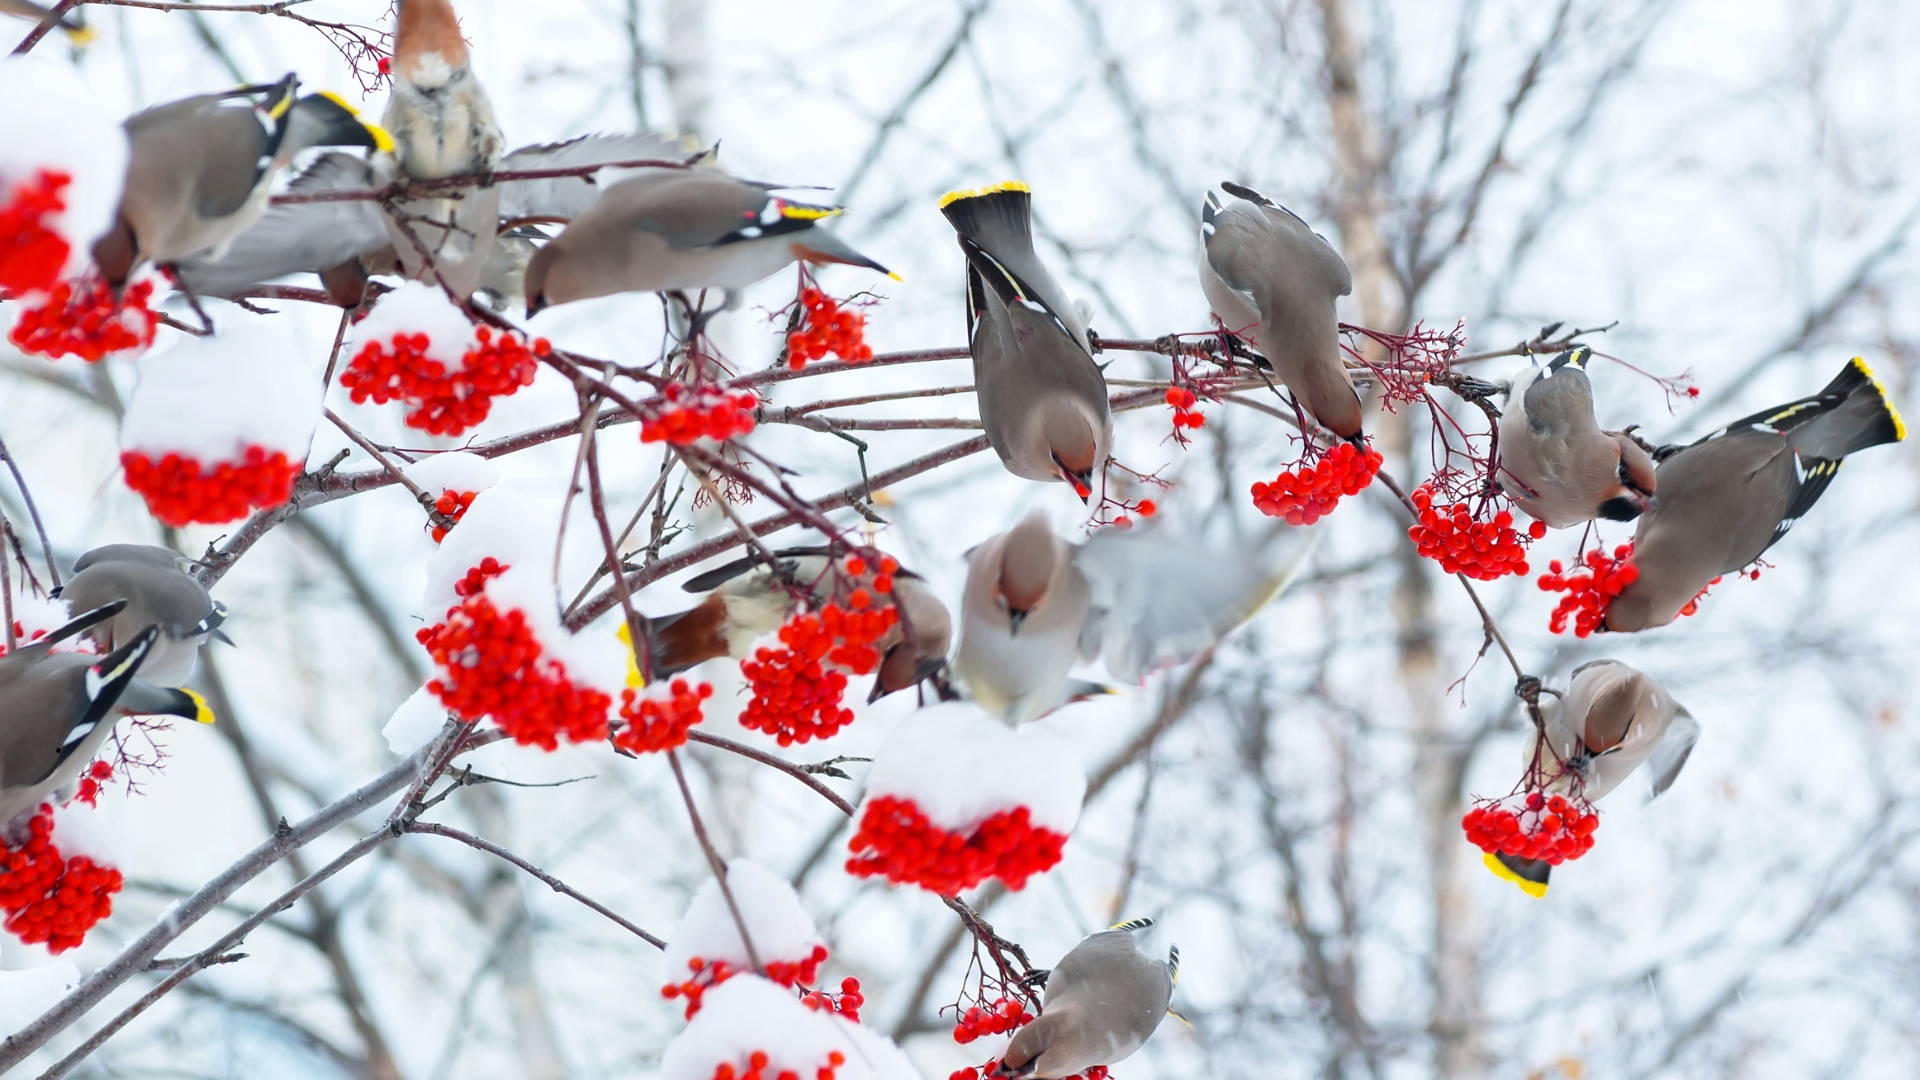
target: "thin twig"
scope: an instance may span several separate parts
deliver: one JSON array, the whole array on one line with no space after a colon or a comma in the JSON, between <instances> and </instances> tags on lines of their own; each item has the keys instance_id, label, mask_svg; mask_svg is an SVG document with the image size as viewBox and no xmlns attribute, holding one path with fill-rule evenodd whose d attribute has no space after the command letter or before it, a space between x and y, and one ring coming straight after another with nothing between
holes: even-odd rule
<instances>
[{"instance_id":1,"label":"thin twig","mask_svg":"<svg viewBox=\"0 0 1920 1080\"><path fill-rule=\"evenodd\" d=\"M547 885L554 891L570 897L619 925L657 948L665 949L666 942L512 852L480 837L442 824L416 822L408 826L408 832L430 834L456 840L478 850L486 852L512 864Z\"/></svg>"}]
</instances>

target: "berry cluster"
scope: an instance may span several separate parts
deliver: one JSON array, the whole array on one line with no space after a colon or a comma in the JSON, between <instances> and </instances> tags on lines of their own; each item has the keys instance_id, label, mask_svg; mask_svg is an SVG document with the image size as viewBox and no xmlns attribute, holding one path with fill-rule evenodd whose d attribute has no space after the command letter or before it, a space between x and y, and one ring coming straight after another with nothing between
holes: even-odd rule
<instances>
[{"instance_id":1,"label":"berry cluster","mask_svg":"<svg viewBox=\"0 0 1920 1080\"><path fill-rule=\"evenodd\" d=\"M777 983L790 987L811 985L817 977L819 967L829 956L826 946L817 944L806 957L797 961L766 961L766 977Z\"/></svg>"},{"instance_id":2,"label":"berry cluster","mask_svg":"<svg viewBox=\"0 0 1920 1080\"><path fill-rule=\"evenodd\" d=\"M150 280L131 284L117 300L108 286L98 279L82 278L75 282L63 281L53 285L46 300L39 307L25 306L8 339L23 352L55 359L75 354L92 363L111 353L147 347L153 340L160 317L146 306L154 288Z\"/></svg>"},{"instance_id":3,"label":"berry cluster","mask_svg":"<svg viewBox=\"0 0 1920 1080\"><path fill-rule=\"evenodd\" d=\"M123 880L120 871L99 865L83 855L64 859L52 842L52 808L44 803L29 824L29 838L19 846L4 845L0 863L0 910L6 911L5 929L27 944L46 943L51 952L59 953L77 946L91 927L112 913L111 895L121 890Z\"/></svg>"},{"instance_id":4,"label":"berry cluster","mask_svg":"<svg viewBox=\"0 0 1920 1080\"><path fill-rule=\"evenodd\" d=\"M1324 454L1317 463L1283 471L1270 483L1252 484L1253 504L1265 515L1282 518L1294 525L1310 525L1330 512L1342 497L1356 494L1368 486L1383 464L1383 456L1369 446L1363 452L1350 443L1343 442Z\"/></svg>"},{"instance_id":5,"label":"berry cluster","mask_svg":"<svg viewBox=\"0 0 1920 1080\"><path fill-rule=\"evenodd\" d=\"M849 610L830 604L817 614L794 615L778 632L783 648L760 647L740 668L750 684L753 696L739 718L740 725L774 735L781 746L829 737L853 720L853 712L840 704L849 679L844 669L860 675L870 674L879 664L879 650L872 644L898 622L898 611L892 605L874 609L872 594L858 587L848 597ZM891 575L883 573L875 587L883 580L891 588Z\"/></svg>"},{"instance_id":6,"label":"berry cluster","mask_svg":"<svg viewBox=\"0 0 1920 1080\"><path fill-rule=\"evenodd\" d=\"M442 492L434 504L434 510L455 523L459 521L477 496L478 492L457 492L449 489ZM430 526L432 538L436 544L441 542L447 534L450 527L435 525Z\"/></svg>"},{"instance_id":7,"label":"berry cluster","mask_svg":"<svg viewBox=\"0 0 1920 1080\"><path fill-rule=\"evenodd\" d=\"M1168 388L1165 397L1166 403L1174 409L1173 425L1177 433L1179 429L1197 429L1205 426L1205 416L1197 410L1198 397L1192 390L1184 387L1176 386Z\"/></svg>"},{"instance_id":8,"label":"berry cluster","mask_svg":"<svg viewBox=\"0 0 1920 1080\"><path fill-rule=\"evenodd\" d=\"M967 835L938 828L909 800L884 794L870 799L849 848L854 854L845 865L849 873L859 877L883 876L898 884L915 884L941 895L954 895L992 876L998 876L1012 890L1021 890L1031 875L1047 871L1060 861L1067 836L1031 824L1029 810L1023 806L994 814Z\"/></svg>"},{"instance_id":9,"label":"berry cluster","mask_svg":"<svg viewBox=\"0 0 1920 1080\"><path fill-rule=\"evenodd\" d=\"M23 644L40 639L46 635L48 631L44 629L36 629L29 635L20 621L16 620L13 625L14 637L17 641ZM4 638L0 636L0 656L4 656L7 651Z\"/></svg>"},{"instance_id":10,"label":"berry cluster","mask_svg":"<svg viewBox=\"0 0 1920 1080\"><path fill-rule=\"evenodd\" d=\"M718 985L738 972L724 961L706 962L702 957L689 958L687 965L692 975L682 983L667 983L661 989L662 996L669 1000L685 997L686 1003L685 1018L690 1020L700 1009L705 990Z\"/></svg>"},{"instance_id":11,"label":"berry cluster","mask_svg":"<svg viewBox=\"0 0 1920 1080\"><path fill-rule=\"evenodd\" d=\"M871 360L875 353L864 341L865 316L841 308L839 303L816 288L808 287L802 291L800 301L806 313L806 329L788 333L788 364L791 370L801 370L809 360L824 358L830 351L851 364Z\"/></svg>"},{"instance_id":12,"label":"berry cluster","mask_svg":"<svg viewBox=\"0 0 1920 1080\"><path fill-rule=\"evenodd\" d=\"M89 806L95 806L103 784L112 779L114 773L113 766L105 760L95 760L80 779L74 799Z\"/></svg>"},{"instance_id":13,"label":"berry cluster","mask_svg":"<svg viewBox=\"0 0 1920 1080\"><path fill-rule=\"evenodd\" d=\"M712 1080L801 1080L800 1073L790 1069L780 1070L769 1078L770 1058L765 1051L755 1051L749 1054L747 1068L743 1071L737 1070L731 1063L723 1062L716 1067ZM842 1051L835 1050L828 1053L827 1063L818 1069L813 1080L835 1080L836 1070L847 1061Z\"/></svg>"},{"instance_id":14,"label":"berry cluster","mask_svg":"<svg viewBox=\"0 0 1920 1080\"><path fill-rule=\"evenodd\" d=\"M850 976L842 980L840 994L836 996L820 990L810 991L802 996L801 1003L816 1011L836 1012L849 1020L857 1023L860 1019L859 1012L865 1001L859 980Z\"/></svg>"},{"instance_id":15,"label":"berry cluster","mask_svg":"<svg viewBox=\"0 0 1920 1080\"><path fill-rule=\"evenodd\" d=\"M1528 792L1518 813L1495 802L1477 806L1465 813L1461 824L1469 840L1483 851L1534 860L1544 860L1553 865L1579 858L1592 848L1599 823L1597 811L1556 794L1550 797L1537 790Z\"/></svg>"},{"instance_id":16,"label":"berry cluster","mask_svg":"<svg viewBox=\"0 0 1920 1080\"><path fill-rule=\"evenodd\" d=\"M607 733L607 712L612 700L603 692L571 683L561 662L543 659L541 646L518 609L501 614L485 595L473 590L457 605L448 609L446 621L419 630L416 635L443 673L426 685L444 704L469 722L487 715L518 743L555 750L560 735L575 743L603 739ZM474 581L477 568L455 587L457 592Z\"/></svg>"},{"instance_id":17,"label":"berry cluster","mask_svg":"<svg viewBox=\"0 0 1920 1080\"><path fill-rule=\"evenodd\" d=\"M666 699L642 696L633 688L623 689L620 714L627 724L612 737L615 746L633 753L664 751L683 745L687 740L687 732L703 719L701 702L713 695L713 685L703 682L693 689L684 679L675 678L669 686L670 696Z\"/></svg>"},{"instance_id":18,"label":"berry cluster","mask_svg":"<svg viewBox=\"0 0 1920 1080\"><path fill-rule=\"evenodd\" d=\"M196 459L169 452L157 462L141 451L125 451L120 458L128 487L142 495L154 517L174 528L196 522L218 524L244 517L251 508L277 507L291 498L293 482L300 472L301 463L290 461L284 452L267 453L263 447L249 446L239 464L222 462L207 470Z\"/></svg>"},{"instance_id":19,"label":"berry cluster","mask_svg":"<svg viewBox=\"0 0 1920 1080\"><path fill-rule=\"evenodd\" d=\"M456 596L464 598L478 594L484 589L486 581L503 573L511 567L488 555L477 566L469 568L463 577L455 582L453 588Z\"/></svg>"},{"instance_id":20,"label":"berry cluster","mask_svg":"<svg viewBox=\"0 0 1920 1080\"><path fill-rule=\"evenodd\" d=\"M1530 523L1525 540L1513 527L1512 512L1502 509L1489 521L1475 521L1464 503L1435 507L1431 485L1423 484L1409 496L1419 512L1419 523L1409 528L1408 535L1417 543L1419 555L1439 561L1446 573L1490 581L1509 574L1525 575L1530 570L1525 560L1527 545L1545 535L1545 524L1537 520Z\"/></svg>"},{"instance_id":21,"label":"berry cluster","mask_svg":"<svg viewBox=\"0 0 1920 1080\"><path fill-rule=\"evenodd\" d=\"M1002 1034L1013 1031L1032 1021L1034 1016L1026 1011L1024 1003L1019 999L1003 996L986 1008L977 1005L967 1009L954 1028L953 1037L957 1044L968 1044L984 1036Z\"/></svg>"},{"instance_id":22,"label":"berry cluster","mask_svg":"<svg viewBox=\"0 0 1920 1080\"><path fill-rule=\"evenodd\" d=\"M0 291L17 297L29 292L51 289L70 255L70 246L61 234L45 225L43 219L66 209L63 190L71 181L71 175L59 171L43 169L15 187L6 202L0 204Z\"/></svg>"},{"instance_id":23,"label":"berry cluster","mask_svg":"<svg viewBox=\"0 0 1920 1080\"><path fill-rule=\"evenodd\" d=\"M951 1073L948 1080L981 1080L994 1074L1000 1063L999 1059L991 1059L977 1068L964 1068ZM1091 1066L1083 1072L1061 1079L1064 1080L1107 1080L1109 1069L1105 1066Z\"/></svg>"},{"instance_id":24,"label":"berry cluster","mask_svg":"<svg viewBox=\"0 0 1920 1080\"><path fill-rule=\"evenodd\" d=\"M1556 634L1566 631L1569 618L1573 619L1575 636L1586 638L1602 625L1610 601L1639 577L1639 570L1629 561L1634 546L1629 542L1615 548L1611 559L1599 548L1588 551L1585 557L1585 571L1567 574L1562 560L1553 560L1549 566L1549 573L1538 578L1538 587L1544 591L1568 593L1559 602L1550 618L1550 631Z\"/></svg>"},{"instance_id":25,"label":"berry cluster","mask_svg":"<svg viewBox=\"0 0 1920 1080\"><path fill-rule=\"evenodd\" d=\"M641 442L646 443L665 441L676 446L690 445L702 438L724 441L751 433L756 426L755 413L759 405L759 398L750 390L722 391L713 387L692 387L679 383L669 383L662 392L664 402L642 420Z\"/></svg>"},{"instance_id":26,"label":"berry cluster","mask_svg":"<svg viewBox=\"0 0 1920 1080\"><path fill-rule=\"evenodd\" d=\"M426 355L432 339L423 333L393 335L389 343L370 341L355 355L339 379L357 405L371 398L377 405L399 399L411 406L404 419L409 426L437 435L455 435L486 420L494 397L508 396L533 382L540 358L552 353L546 338L536 338L530 346L510 331L495 335L491 327L475 327L473 345L465 351L459 370L449 373L444 365Z\"/></svg>"}]
</instances>

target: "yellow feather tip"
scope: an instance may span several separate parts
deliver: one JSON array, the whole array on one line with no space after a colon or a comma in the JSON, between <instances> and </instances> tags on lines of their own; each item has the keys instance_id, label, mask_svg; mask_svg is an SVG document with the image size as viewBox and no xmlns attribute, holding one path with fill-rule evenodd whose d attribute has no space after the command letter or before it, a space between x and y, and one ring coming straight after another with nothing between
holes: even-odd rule
<instances>
[{"instance_id":1,"label":"yellow feather tip","mask_svg":"<svg viewBox=\"0 0 1920 1080\"><path fill-rule=\"evenodd\" d=\"M79 26L65 31L72 47L78 50L86 48L94 41L96 36L93 30L85 26Z\"/></svg>"},{"instance_id":2,"label":"yellow feather tip","mask_svg":"<svg viewBox=\"0 0 1920 1080\"><path fill-rule=\"evenodd\" d=\"M1180 1022L1188 1028L1192 1028L1194 1024L1173 1008L1168 1008L1167 1014Z\"/></svg>"},{"instance_id":3,"label":"yellow feather tip","mask_svg":"<svg viewBox=\"0 0 1920 1080\"><path fill-rule=\"evenodd\" d=\"M1513 883L1529 896L1537 899L1544 898L1548 890L1548 884L1530 881L1517 875L1500 861L1494 853L1489 852L1484 855L1483 862L1496 876Z\"/></svg>"},{"instance_id":4,"label":"yellow feather tip","mask_svg":"<svg viewBox=\"0 0 1920 1080\"><path fill-rule=\"evenodd\" d=\"M628 668L626 683L629 687L642 688L646 685L644 677L637 663L637 656L632 646L632 639L629 625L623 621L618 627L617 634L620 641L628 647Z\"/></svg>"},{"instance_id":5,"label":"yellow feather tip","mask_svg":"<svg viewBox=\"0 0 1920 1080\"><path fill-rule=\"evenodd\" d=\"M344 99L341 95L329 90L318 90L317 94L331 101L345 110L351 115L358 116L359 110Z\"/></svg>"},{"instance_id":6,"label":"yellow feather tip","mask_svg":"<svg viewBox=\"0 0 1920 1080\"><path fill-rule=\"evenodd\" d=\"M1903 419L1886 388L1862 357L1856 357L1850 361L1872 384L1886 407L1894 423L1896 430L1896 441L1903 441L1906 436L1906 428Z\"/></svg>"},{"instance_id":7,"label":"yellow feather tip","mask_svg":"<svg viewBox=\"0 0 1920 1080\"><path fill-rule=\"evenodd\" d=\"M781 206L781 213L784 218L799 220L817 220L842 215L845 208L835 207L823 207L788 203Z\"/></svg>"},{"instance_id":8,"label":"yellow feather tip","mask_svg":"<svg viewBox=\"0 0 1920 1080\"><path fill-rule=\"evenodd\" d=\"M965 199L982 197L1001 192L1031 192L1030 186L1024 182L1016 180L1010 180L977 189L966 189L951 191L942 196L937 206L942 209L954 202Z\"/></svg>"},{"instance_id":9,"label":"yellow feather tip","mask_svg":"<svg viewBox=\"0 0 1920 1080\"><path fill-rule=\"evenodd\" d=\"M198 723L207 724L213 724L216 718L203 696L192 690L186 689L182 691L189 696L196 705L197 711L194 718Z\"/></svg>"},{"instance_id":10,"label":"yellow feather tip","mask_svg":"<svg viewBox=\"0 0 1920 1080\"><path fill-rule=\"evenodd\" d=\"M392 153L395 148L395 143L390 133L380 125L372 124L361 125L371 134L375 141L375 149L380 152Z\"/></svg>"},{"instance_id":11,"label":"yellow feather tip","mask_svg":"<svg viewBox=\"0 0 1920 1080\"><path fill-rule=\"evenodd\" d=\"M888 271L886 276L897 282L904 282L904 278L896 272Z\"/></svg>"}]
</instances>

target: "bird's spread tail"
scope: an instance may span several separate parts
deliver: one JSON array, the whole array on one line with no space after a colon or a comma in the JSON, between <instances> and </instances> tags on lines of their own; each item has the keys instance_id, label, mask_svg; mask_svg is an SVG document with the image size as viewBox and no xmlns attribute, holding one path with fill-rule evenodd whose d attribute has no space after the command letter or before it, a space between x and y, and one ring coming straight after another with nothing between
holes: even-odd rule
<instances>
[{"instance_id":1,"label":"bird's spread tail","mask_svg":"<svg viewBox=\"0 0 1920 1080\"><path fill-rule=\"evenodd\" d=\"M1015 253L1031 254L1031 189L1024 182L1009 181L979 189L949 192L940 199L940 209L959 234L999 261Z\"/></svg>"},{"instance_id":2,"label":"bird's spread tail","mask_svg":"<svg viewBox=\"0 0 1920 1080\"><path fill-rule=\"evenodd\" d=\"M1818 394L1758 413L1728 426L1729 431L1746 426L1766 427L1783 435L1802 459L1836 462L1860 450L1905 439L1905 425L1885 389L1862 358L1856 357Z\"/></svg>"},{"instance_id":3,"label":"bird's spread tail","mask_svg":"<svg viewBox=\"0 0 1920 1080\"><path fill-rule=\"evenodd\" d=\"M1484 857L1484 864L1497 876L1513 883L1529 896L1537 899L1546 896L1551 867L1546 861L1525 859L1489 851Z\"/></svg>"},{"instance_id":4,"label":"bird's spread tail","mask_svg":"<svg viewBox=\"0 0 1920 1080\"><path fill-rule=\"evenodd\" d=\"M1143 917L1136 919L1130 920L1116 924L1108 929L1112 931L1118 931L1133 932L1150 927L1154 924L1154 919Z\"/></svg>"}]
</instances>

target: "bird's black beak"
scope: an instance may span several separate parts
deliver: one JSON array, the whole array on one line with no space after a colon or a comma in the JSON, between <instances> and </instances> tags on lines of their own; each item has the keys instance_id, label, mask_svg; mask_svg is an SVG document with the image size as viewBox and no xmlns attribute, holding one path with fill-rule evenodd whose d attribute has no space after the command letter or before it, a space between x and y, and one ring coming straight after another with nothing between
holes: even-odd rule
<instances>
[{"instance_id":1,"label":"bird's black beak","mask_svg":"<svg viewBox=\"0 0 1920 1080\"><path fill-rule=\"evenodd\" d=\"M1010 625L1009 636L1017 636L1020 628L1028 615L1028 610L1014 609L1010 608L1008 613Z\"/></svg>"},{"instance_id":2,"label":"bird's black beak","mask_svg":"<svg viewBox=\"0 0 1920 1080\"><path fill-rule=\"evenodd\" d=\"M549 306L543 292L528 297L526 304L526 314L529 319Z\"/></svg>"},{"instance_id":3,"label":"bird's black beak","mask_svg":"<svg viewBox=\"0 0 1920 1080\"><path fill-rule=\"evenodd\" d=\"M1658 498L1630 489L1625 493L1608 499L1602 503L1599 509L1600 516L1609 520L1624 522L1634 520L1643 514L1658 508Z\"/></svg>"}]
</instances>

